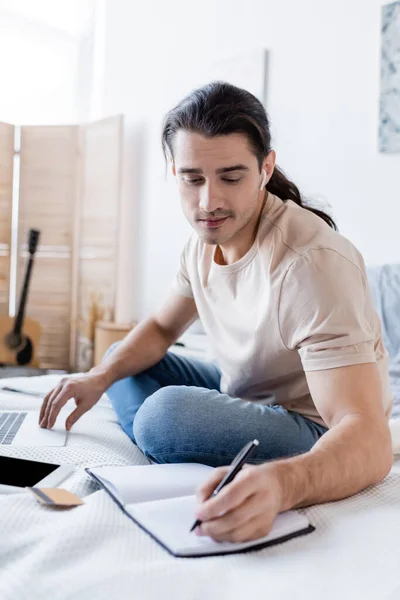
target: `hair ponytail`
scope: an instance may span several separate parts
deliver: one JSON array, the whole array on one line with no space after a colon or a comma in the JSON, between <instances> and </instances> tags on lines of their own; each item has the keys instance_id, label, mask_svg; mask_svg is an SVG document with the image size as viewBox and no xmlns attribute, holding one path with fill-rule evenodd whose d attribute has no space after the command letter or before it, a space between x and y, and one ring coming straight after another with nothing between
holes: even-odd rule
<instances>
[{"instance_id":1,"label":"hair ponytail","mask_svg":"<svg viewBox=\"0 0 400 600\"><path fill-rule=\"evenodd\" d=\"M333 219L327 214L321 210L305 205L298 187L288 179L280 168L276 166L272 176L267 184L266 189L283 200L291 200L303 208L312 212L321 218L331 227L336 230L337 227Z\"/></svg>"}]
</instances>

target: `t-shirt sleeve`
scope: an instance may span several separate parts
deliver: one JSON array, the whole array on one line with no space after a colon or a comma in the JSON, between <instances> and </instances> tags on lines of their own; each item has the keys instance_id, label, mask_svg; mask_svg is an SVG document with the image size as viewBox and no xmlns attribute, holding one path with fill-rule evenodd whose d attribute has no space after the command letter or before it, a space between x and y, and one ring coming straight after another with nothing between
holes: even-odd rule
<instances>
[{"instance_id":1,"label":"t-shirt sleeve","mask_svg":"<svg viewBox=\"0 0 400 600\"><path fill-rule=\"evenodd\" d=\"M184 248L180 260L180 264L174 280L173 289L183 296L189 297L193 297L193 293L188 270L187 263L187 254L189 242Z\"/></svg>"},{"instance_id":2,"label":"t-shirt sleeve","mask_svg":"<svg viewBox=\"0 0 400 600\"><path fill-rule=\"evenodd\" d=\"M374 347L374 310L368 286L362 269L342 255L331 249L320 248L311 250L294 261L287 271L282 281L278 312L278 320L283 342L289 350L298 350L305 371L313 371L371 362L376 362Z\"/></svg>"}]
</instances>

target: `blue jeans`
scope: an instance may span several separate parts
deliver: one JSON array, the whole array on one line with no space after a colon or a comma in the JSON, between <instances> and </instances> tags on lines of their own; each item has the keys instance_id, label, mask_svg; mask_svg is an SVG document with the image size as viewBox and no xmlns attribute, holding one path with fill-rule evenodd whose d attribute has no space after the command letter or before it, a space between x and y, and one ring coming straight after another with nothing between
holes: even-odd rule
<instances>
[{"instance_id":1,"label":"blue jeans","mask_svg":"<svg viewBox=\"0 0 400 600\"><path fill-rule=\"evenodd\" d=\"M107 392L122 428L150 460L159 463L197 462L214 466L228 465L244 445L254 437L261 442L249 462L256 464L269 460L306 453L325 432L326 428L294 412L289 411L279 405L266 405L231 397L220 392L220 372L214 364L199 360L180 356L169 351L164 358L152 367L135 376L125 378L111 385ZM108 349L106 356L117 346L118 342Z\"/></svg>"}]
</instances>

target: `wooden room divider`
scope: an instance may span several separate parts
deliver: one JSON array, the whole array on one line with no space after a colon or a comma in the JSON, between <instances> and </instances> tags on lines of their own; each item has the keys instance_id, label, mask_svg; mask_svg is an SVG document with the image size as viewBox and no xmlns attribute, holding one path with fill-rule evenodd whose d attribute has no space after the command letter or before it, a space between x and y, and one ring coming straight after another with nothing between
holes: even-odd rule
<instances>
[{"instance_id":1,"label":"wooden room divider","mask_svg":"<svg viewBox=\"0 0 400 600\"><path fill-rule=\"evenodd\" d=\"M39 351L40 367L83 371L91 368L93 361L94 326L97 319L113 320L115 310L121 176L123 117L120 115L84 125L36 126L22 126L20 134L20 159L19 182L13 182L14 136L14 126L0 123L0 314L9 311L12 195L13 184L19 188L18 198L16 294L18 301L23 281L27 256L27 237L30 228L39 229L41 234L34 265L27 306L27 315L39 321L42 329Z\"/></svg>"}]
</instances>

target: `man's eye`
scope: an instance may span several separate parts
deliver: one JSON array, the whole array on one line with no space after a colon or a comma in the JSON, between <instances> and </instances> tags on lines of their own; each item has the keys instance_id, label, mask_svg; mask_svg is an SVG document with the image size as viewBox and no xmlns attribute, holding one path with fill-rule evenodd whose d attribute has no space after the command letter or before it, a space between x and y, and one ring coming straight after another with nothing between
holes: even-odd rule
<instances>
[{"instance_id":1,"label":"man's eye","mask_svg":"<svg viewBox=\"0 0 400 600\"><path fill-rule=\"evenodd\" d=\"M197 184L202 183L203 180L201 178L189 179L186 178L184 179L185 183L193 184Z\"/></svg>"},{"instance_id":2,"label":"man's eye","mask_svg":"<svg viewBox=\"0 0 400 600\"><path fill-rule=\"evenodd\" d=\"M203 183L203 178L184 178L184 182L186 183L195 185L199 185ZM222 178L222 181L232 184L238 183L240 182L242 178Z\"/></svg>"}]
</instances>

